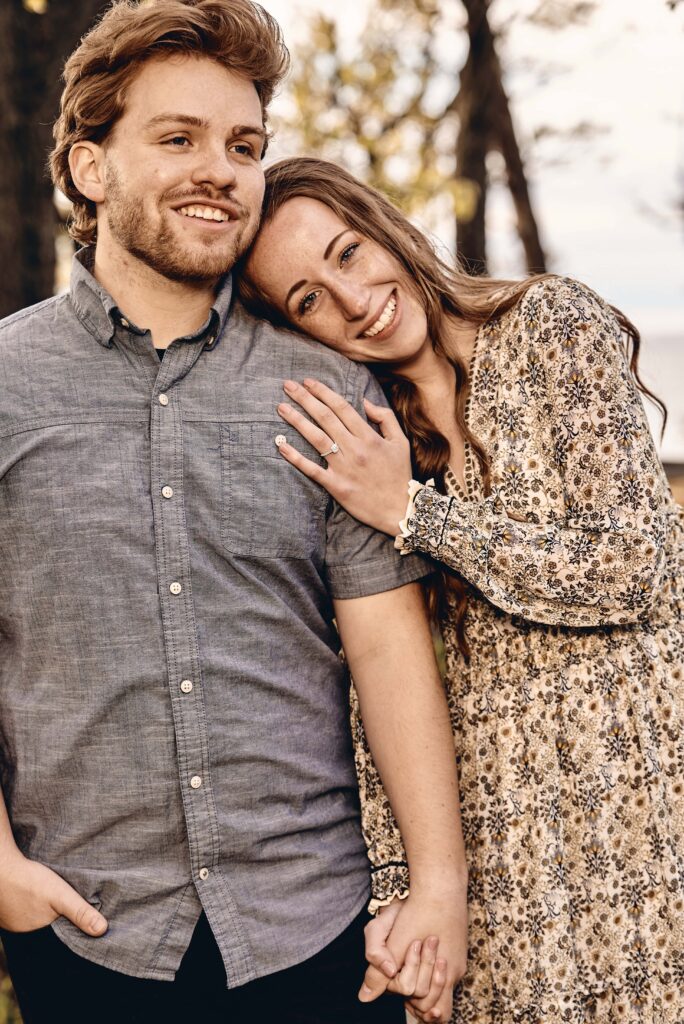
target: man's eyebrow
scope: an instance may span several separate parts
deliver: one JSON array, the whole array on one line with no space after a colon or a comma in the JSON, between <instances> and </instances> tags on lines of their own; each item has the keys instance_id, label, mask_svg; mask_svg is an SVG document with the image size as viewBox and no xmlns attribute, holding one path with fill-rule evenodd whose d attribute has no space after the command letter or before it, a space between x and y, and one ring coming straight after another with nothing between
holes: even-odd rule
<instances>
[{"instance_id":1,"label":"man's eyebrow","mask_svg":"<svg viewBox=\"0 0 684 1024\"><path fill-rule=\"evenodd\" d=\"M263 126L247 125L235 125L232 130L232 135L235 137L245 135L255 135L264 140L267 136L266 130Z\"/></svg>"},{"instance_id":2,"label":"man's eyebrow","mask_svg":"<svg viewBox=\"0 0 684 1024\"><path fill-rule=\"evenodd\" d=\"M155 115L146 124L146 128L152 128L167 124L184 125L188 127L206 128L210 125L206 119L191 115L179 113L168 112ZM262 139L266 138L266 129L261 125L254 125L238 124L231 129L231 136L236 137L244 135L254 135Z\"/></svg>"},{"instance_id":3,"label":"man's eyebrow","mask_svg":"<svg viewBox=\"0 0 684 1024\"><path fill-rule=\"evenodd\" d=\"M152 128L166 123L181 124L191 127L204 128L208 126L208 122L204 119L196 116L178 113L169 112L167 113L161 113L151 118L146 124L145 128Z\"/></svg>"},{"instance_id":4,"label":"man's eyebrow","mask_svg":"<svg viewBox=\"0 0 684 1024\"><path fill-rule=\"evenodd\" d=\"M351 230L350 228L346 228L332 239L331 240L323 253L324 261L328 259L337 241L345 234ZM306 280L301 280L292 286L288 292L285 301L285 305L287 306L292 296L300 287L306 283Z\"/></svg>"}]
</instances>

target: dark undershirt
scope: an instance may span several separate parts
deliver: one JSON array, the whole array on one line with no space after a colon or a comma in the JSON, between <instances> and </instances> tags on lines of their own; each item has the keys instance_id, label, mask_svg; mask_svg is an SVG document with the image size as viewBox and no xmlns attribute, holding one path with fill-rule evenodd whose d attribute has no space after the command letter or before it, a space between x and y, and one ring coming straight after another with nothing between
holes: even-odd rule
<instances>
[{"instance_id":1,"label":"dark undershirt","mask_svg":"<svg viewBox=\"0 0 684 1024\"><path fill-rule=\"evenodd\" d=\"M164 356L166 350L165 349L161 349L155 348L155 350L160 360L162 360Z\"/></svg>"}]
</instances>

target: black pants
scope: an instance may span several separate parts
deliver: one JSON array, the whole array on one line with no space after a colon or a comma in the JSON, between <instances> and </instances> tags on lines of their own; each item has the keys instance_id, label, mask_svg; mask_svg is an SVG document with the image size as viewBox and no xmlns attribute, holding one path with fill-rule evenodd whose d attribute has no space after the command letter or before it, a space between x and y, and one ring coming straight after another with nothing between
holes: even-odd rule
<instances>
[{"instance_id":1,"label":"black pants","mask_svg":"<svg viewBox=\"0 0 684 1024\"><path fill-rule=\"evenodd\" d=\"M333 942L309 960L236 989L227 989L225 971L217 946L204 914L200 919L174 982L135 978L95 964L71 952L49 927L28 933L1 933L8 965L25 1024L157 1024L288 1024L404 1024L402 999L388 994L372 1004L360 1004L356 997L365 969L363 928L368 918L364 912Z\"/></svg>"}]
</instances>

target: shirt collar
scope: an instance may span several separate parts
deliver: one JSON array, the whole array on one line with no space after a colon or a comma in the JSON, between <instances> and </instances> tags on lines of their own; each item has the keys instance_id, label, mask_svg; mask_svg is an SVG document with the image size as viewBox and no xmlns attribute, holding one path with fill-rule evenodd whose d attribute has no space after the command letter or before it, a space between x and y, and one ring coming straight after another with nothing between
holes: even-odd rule
<instances>
[{"instance_id":1,"label":"shirt collar","mask_svg":"<svg viewBox=\"0 0 684 1024\"><path fill-rule=\"evenodd\" d=\"M135 333L143 334L145 330L124 319L124 315L106 290L98 283L93 274L95 248L88 245L74 254L70 282L70 296L73 307L78 318L98 342L105 347L111 347L117 327L123 326ZM221 335L230 311L232 292L232 274L227 274L218 287L215 300L205 323L194 334L183 336L180 340L195 341L205 337L205 347L213 348Z\"/></svg>"}]
</instances>

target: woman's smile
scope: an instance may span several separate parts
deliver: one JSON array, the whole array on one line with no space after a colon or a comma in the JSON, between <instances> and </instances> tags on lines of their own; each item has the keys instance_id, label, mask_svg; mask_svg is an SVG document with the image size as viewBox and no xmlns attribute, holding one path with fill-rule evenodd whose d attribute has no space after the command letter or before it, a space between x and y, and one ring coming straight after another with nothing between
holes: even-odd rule
<instances>
[{"instance_id":1,"label":"woman's smile","mask_svg":"<svg viewBox=\"0 0 684 1024\"><path fill-rule=\"evenodd\" d=\"M404 267L380 245L346 225L329 206L308 197L296 197L285 202L272 219L263 225L248 260L248 276L281 314L302 331L355 360L398 364L414 359L429 344L426 314L411 285Z\"/></svg>"}]
</instances>

